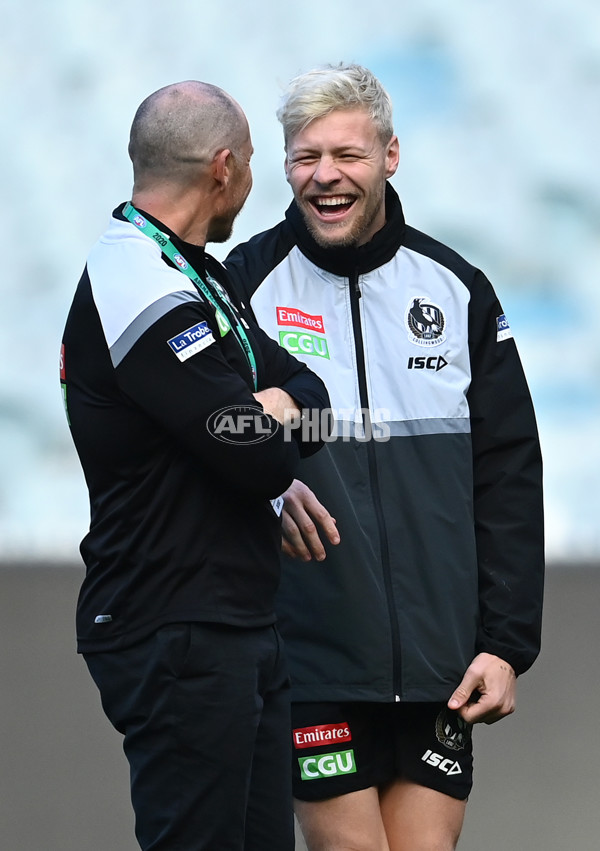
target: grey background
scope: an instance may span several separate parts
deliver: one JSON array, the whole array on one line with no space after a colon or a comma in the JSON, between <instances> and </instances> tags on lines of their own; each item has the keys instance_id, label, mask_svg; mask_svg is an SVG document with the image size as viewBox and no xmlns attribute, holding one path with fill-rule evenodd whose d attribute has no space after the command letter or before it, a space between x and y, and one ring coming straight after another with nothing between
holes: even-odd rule
<instances>
[{"instance_id":1,"label":"grey background","mask_svg":"<svg viewBox=\"0 0 600 851\"><path fill-rule=\"evenodd\" d=\"M78 567L24 564L0 567L0 689L1 768L0 773L0 847L9 851L136 851L126 762L121 750L120 736L110 727L100 708L96 690L74 647L74 607L82 572ZM598 719L600 622L597 611L600 594L600 570L590 568L555 566L548 572L543 650L535 666L519 682L519 703L516 714L491 727L475 728L475 784L459 851L596 851L600 846L600 740ZM305 848L298 837L298 849Z\"/></svg>"}]
</instances>

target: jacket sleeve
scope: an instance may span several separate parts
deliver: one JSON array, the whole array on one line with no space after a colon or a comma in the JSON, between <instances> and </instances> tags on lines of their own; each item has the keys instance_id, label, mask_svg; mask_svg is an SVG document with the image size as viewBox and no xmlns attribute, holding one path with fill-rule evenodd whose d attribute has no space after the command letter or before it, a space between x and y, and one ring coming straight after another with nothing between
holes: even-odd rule
<instances>
[{"instance_id":1,"label":"jacket sleeve","mask_svg":"<svg viewBox=\"0 0 600 851\"><path fill-rule=\"evenodd\" d=\"M489 282L479 271L472 286L469 313L469 339L472 379L468 395L472 431L474 494L474 520L478 561L480 617L477 652L487 652L499 656L511 664L517 674L525 672L539 654L544 576L544 543L541 452L532 401L516 347L499 302Z\"/></svg>"},{"instance_id":2,"label":"jacket sleeve","mask_svg":"<svg viewBox=\"0 0 600 851\"><path fill-rule=\"evenodd\" d=\"M153 323L133 345L116 369L116 377L122 391L132 402L170 434L177 444L200 463L199 473L214 475L239 491L272 499L282 493L293 480L299 458L299 452L295 441L287 439L283 429L269 416L267 429L264 420L246 416L244 422L245 442L229 442L216 438L210 427L211 418L218 412L233 407L242 408L245 413L259 410L258 404L246 382L226 359L221 348L219 332L209 311L205 316L196 303L188 303L172 310ZM182 361L175 354L167 342L188 329L198 325L200 320L212 324L212 342L192 356ZM270 434L269 439L263 439L266 431Z\"/></svg>"},{"instance_id":3,"label":"jacket sleeve","mask_svg":"<svg viewBox=\"0 0 600 851\"><path fill-rule=\"evenodd\" d=\"M278 387L288 392L297 403L304 415L308 415L311 422L320 422L321 426L320 430L303 429L299 419L297 427L291 430L291 434L298 446L301 457L308 457L316 453L324 444L324 438L328 437L332 428L331 418L326 415L330 409L329 395L324 383L314 372L256 326L253 332L260 345L265 365L264 381L259 389L270 387Z\"/></svg>"},{"instance_id":4,"label":"jacket sleeve","mask_svg":"<svg viewBox=\"0 0 600 851\"><path fill-rule=\"evenodd\" d=\"M262 280L267 268L264 264L265 252L259 252L258 256L261 262L253 265L249 260L249 253L238 247L227 257L227 271L232 290L243 303L243 307L253 324L253 333L259 344L265 365L264 377L259 388L278 387L287 391L295 400L303 411L307 412L311 422L320 421L320 429L318 435L311 429L296 428L291 432L298 444L301 456L307 457L317 452L323 445L323 437L328 437L332 428L332 419L328 414L331 406L328 391L323 381L305 364L296 358L260 328L250 305L250 297ZM315 411L319 413L320 417L315 417Z\"/></svg>"}]
</instances>

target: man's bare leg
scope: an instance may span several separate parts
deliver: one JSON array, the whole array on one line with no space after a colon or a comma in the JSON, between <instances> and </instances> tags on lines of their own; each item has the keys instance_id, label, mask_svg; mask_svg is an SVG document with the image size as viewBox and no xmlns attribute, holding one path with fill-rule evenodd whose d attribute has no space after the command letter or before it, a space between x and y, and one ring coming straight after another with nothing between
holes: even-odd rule
<instances>
[{"instance_id":1,"label":"man's bare leg","mask_svg":"<svg viewBox=\"0 0 600 851\"><path fill-rule=\"evenodd\" d=\"M307 847L311 851L390 851L381 815L378 790L373 787L317 802L308 802L295 800L295 810Z\"/></svg>"},{"instance_id":2,"label":"man's bare leg","mask_svg":"<svg viewBox=\"0 0 600 851\"><path fill-rule=\"evenodd\" d=\"M431 789L399 779L380 792L374 787L318 802L295 801L296 815L309 851L455 851L464 820L466 803Z\"/></svg>"},{"instance_id":3,"label":"man's bare leg","mask_svg":"<svg viewBox=\"0 0 600 851\"><path fill-rule=\"evenodd\" d=\"M454 851L461 832L467 802L459 800L429 788L403 780L397 780L380 792L380 809L390 851Z\"/></svg>"}]
</instances>

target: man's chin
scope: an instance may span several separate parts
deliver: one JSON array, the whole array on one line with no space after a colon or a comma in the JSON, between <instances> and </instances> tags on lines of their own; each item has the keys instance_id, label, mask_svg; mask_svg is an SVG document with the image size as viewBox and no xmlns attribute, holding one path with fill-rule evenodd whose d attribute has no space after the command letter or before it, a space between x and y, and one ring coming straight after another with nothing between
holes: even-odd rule
<instances>
[{"instance_id":1,"label":"man's chin","mask_svg":"<svg viewBox=\"0 0 600 851\"><path fill-rule=\"evenodd\" d=\"M356 244L356 237L352 228L336 226L317 226L312 222L306 221L307 227L311 235L317 244L324 248L343 248L352 246Z\"/></svg>"},{"instance_id":2,"label":"man's chin","mask_svg":"<svg viewBox=\"0 0 600 851\"><path fill-rule=\"evenodd\" d=\"M349 247L356 244L356 233L355 220L351 221L335 222L326 222L321 219L317 219L312 210L303 205L299 206L307 229L317 244L324 248L340 248Z\"/></svg>"},{"instance_id":3,"label":"man's chin","mask_svg":"<svg viewBox=\"0 0 600 851\"><path fill-rule=\"evenodd\" d=\"M229 240L232 235L233 229L233 222L228 223L224 223L220 225L214 226L210 229L207 235L207 242L220 244Z\"/></svg>"}]
</instances>

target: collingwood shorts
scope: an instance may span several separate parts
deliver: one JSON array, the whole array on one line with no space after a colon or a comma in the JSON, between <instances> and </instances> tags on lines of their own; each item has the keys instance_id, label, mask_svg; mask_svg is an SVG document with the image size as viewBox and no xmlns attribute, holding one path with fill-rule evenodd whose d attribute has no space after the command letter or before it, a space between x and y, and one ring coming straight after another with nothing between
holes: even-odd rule
<instances>
[{"instance_id":1,"label":"collingwood shorts","mask_svg":"<svg viewBox=\"0 0 600 851\"><path fill-rule=\"evenodd\" d=\"M306 801L318 801L374 786L380 787L399 777L462 800L468 798L472 785L472 747L471 726L443 703L297 703L292 705L293 745L293 785L295 798Z\"/></svg>"}]
</instances>

